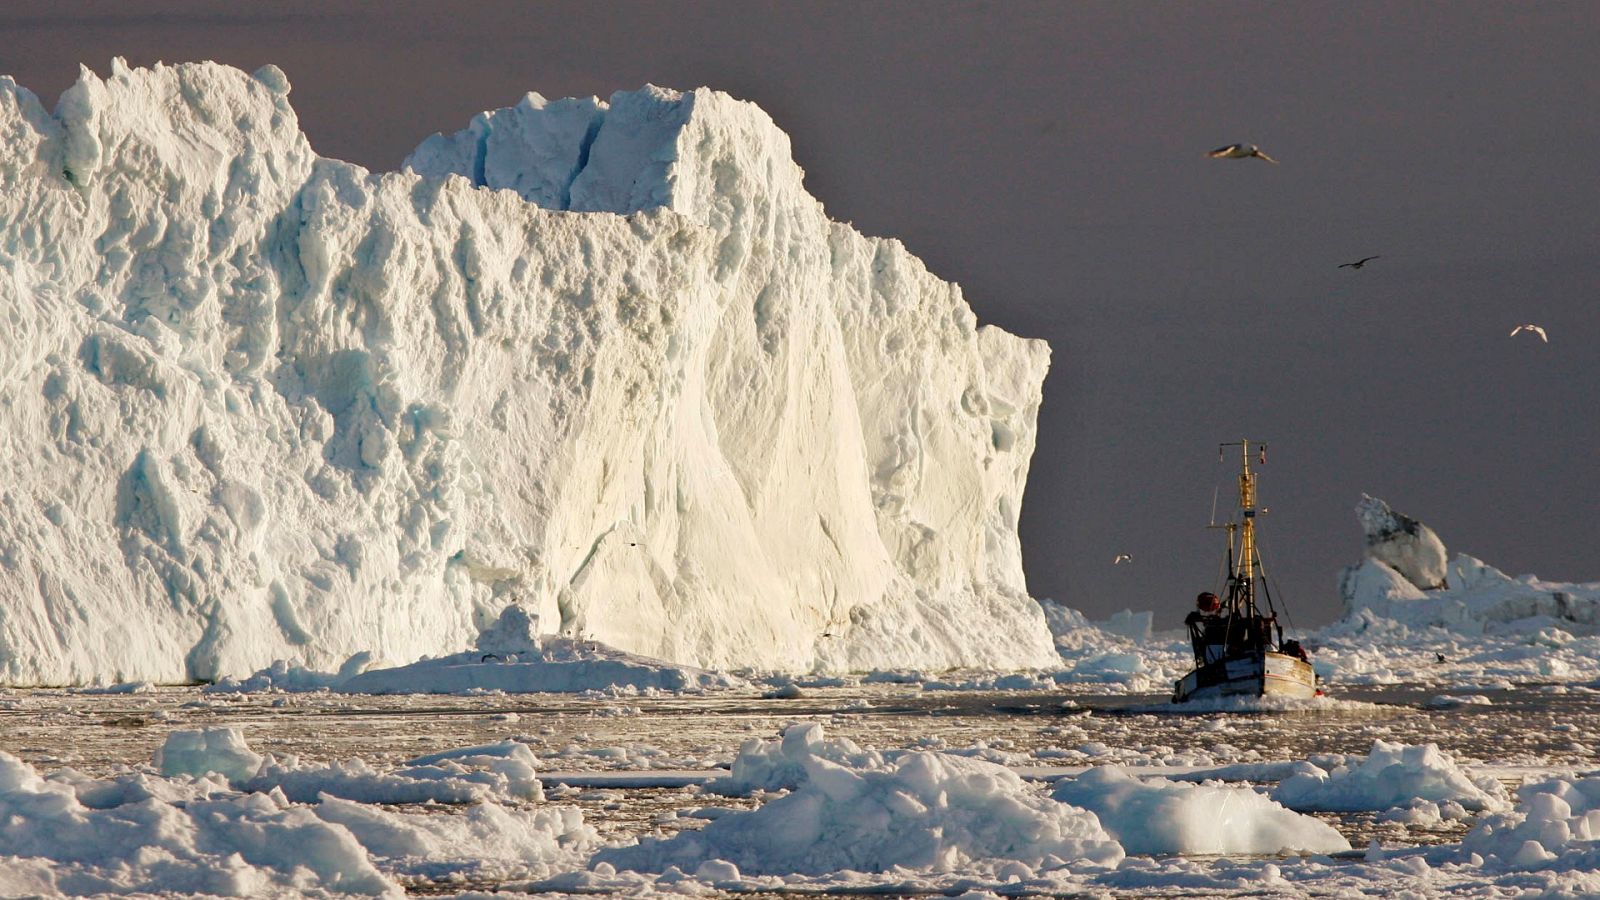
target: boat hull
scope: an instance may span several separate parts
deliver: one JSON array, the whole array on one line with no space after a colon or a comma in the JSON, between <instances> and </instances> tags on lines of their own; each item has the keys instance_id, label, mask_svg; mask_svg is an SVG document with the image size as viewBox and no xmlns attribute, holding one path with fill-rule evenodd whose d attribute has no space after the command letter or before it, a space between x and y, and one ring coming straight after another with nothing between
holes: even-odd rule
<instances>
[{"instance_id":1,"label":"boat hull","mask_svg":"<svg viewBox=\"0 0 1600 900\"><path fill-rule=\"evenodd\" d=\"M1225 658L1193 670L1175 683L1173 702L1237 696L1258 697L1311 698L1317 694L1316 676L1311 664L1297 657L1269 650L1263 654Z\"/></svg>"}]
</instances>

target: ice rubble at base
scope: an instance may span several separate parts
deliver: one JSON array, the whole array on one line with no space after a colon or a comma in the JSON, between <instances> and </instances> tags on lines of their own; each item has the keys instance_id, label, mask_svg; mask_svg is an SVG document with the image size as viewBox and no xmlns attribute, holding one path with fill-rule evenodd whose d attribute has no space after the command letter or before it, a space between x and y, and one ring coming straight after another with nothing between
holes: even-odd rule
<instances>
[{"instance_id":1,"label":"ice rubble at base","mask_svg":"<svg viewBox=\"0 0 1600 900\"><path fill-rule=\"evenodd\" d=\"M664 691L686 693L743 686L745 682L732 676L627 653L596 642L539 635L536 617L519 604L512 604L477 638L475 650L393 667L371 667L370 654L357 654L335 673L315 672L280 660L244 679L224 678L207 688L208 692L299 691L331 691L355 694L463 694L490 691L510 693L579 693L587 691L639 692Z\"/></svg>"},{"instance_id":2,"label":"ice rubble at base","mask_svg":"<svg viewBox=\"0 0 1600 900\"><path fill-rule=\"evenodd\" d=\"M1151 633L1156 614L1148 611L1140 613L1124 610L1103 622L1092 622L1080 612L1050 599L1040 600L1063 671L1057 678L1078 683L1096 683L1120 686L1131 691L1150 690L1169 691L1172 682L1193 664L1186 640L1176 640L1171 633L1157 638Z\"/></svg>"},{"instance_id":3,"label":"ice rubble at base","mask_svg":"<svg viewBox=\"0 0 1600 900\"><path fill-rule=\"evenodd\" d=\"M1040 612L1026 593L1016 529L1049 347L979 325L957 287L934 277L902 246L831 221L804 188L785 135L755 106L706 89L683 93L653 88L592 100L524 102L477 118L464 133L424 141L405 172L377 174L315 154L299 130L283 73L268 65L253 76L212 63L132 69L118 59L105 79L86 70L51 113L26 89L0 79L0 409L0 595L0 678L9 683L169 682L245 675L279 658L324 671L362 650L392 662L464 647L505 605L521 597L562 634L689 665L800 670L1048 666L1053 656Z\"/></svg>"}]
</instances>

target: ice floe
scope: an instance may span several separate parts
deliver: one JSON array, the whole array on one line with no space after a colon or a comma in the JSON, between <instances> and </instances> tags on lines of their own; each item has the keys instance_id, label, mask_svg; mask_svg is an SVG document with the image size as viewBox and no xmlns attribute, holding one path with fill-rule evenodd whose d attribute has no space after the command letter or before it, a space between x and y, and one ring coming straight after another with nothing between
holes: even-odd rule
<instances>
[{"instance_id":1,"label":"ice floe","mask_svg":"<svg viewBox=\"0 0 1600 900\"><path fill-rule=\"evenodd\" d=\"M819 874L843 871L881 873L897 871L993 873L1007 869L1030 874L1038 868L1101 868L1114 866L1125 856L1122 848L1101 826L1093 813L1050 799L1009 770L993 764L934 752L910 752L889 763L862 757L849 766L826 758L826 754L851 756L847 747L827 744L819 730L812 726L786 733L779 752L799 780L793 790L751 811L730 812L711 821L704 829L600 851L593 861L621 870L697 872L708 864L730 864L746 874ZM765 783L789 779L787 773L780 778L762 776Z\"/></svg>"},{"instance_id":2,"label":"ice floe","mask_svg":"<svg viewBox=\"0 0 1600 900\"><path fill-rule=\"evenodd\" d=\"M1452 801L1474 811L1504 809L1510 805L1504 788L1496 779L1487 776L1471 777L1435 744L1416 746L1376 740L1368 756L1351 759L1327 769L1304 761L1270 793L1273 799L1292 809L1341 811L1384 810L1419 799L1437 802Z\"/></svg>"},{"instance_id":3,"label":"ice floe","mask_svg":"<svg viewBox=\"0 0 1600 900\"><path fill-rule=\"evenodd\" d=\"M1100 766L1057 784L1051 795L1056 800L1094 811L1105 829L1131 854L1235 854L1268 855L1301 852L1330 853L1350 850L1349 842L1330 825L1290 810L1249 788L1211 783L1187 784L1156 777L1142 777L1122 766Z\"/></svg>"}]
</instances>

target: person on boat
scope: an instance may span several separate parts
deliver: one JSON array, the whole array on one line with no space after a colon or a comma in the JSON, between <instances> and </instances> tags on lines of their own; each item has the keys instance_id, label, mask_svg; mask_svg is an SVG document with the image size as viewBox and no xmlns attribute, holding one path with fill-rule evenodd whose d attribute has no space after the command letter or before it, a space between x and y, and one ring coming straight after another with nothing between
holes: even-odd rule
<instances>
[{"instance_id":1,"label":"person on boat","mask_svg":"<svg viewBox=\"0 0 1600 900\"><path fill-rule=\"evenodd\" d=\"M1220 616L1222 602L1216 594L1206 591L1199 594L1196 599L1196 609L1188 614L1184 622L1189 629L1197 660L1209 662L1220 655L1221 647L1225 642L1225 625Z\"/></svg>"},{"instance_id":2,"label":"person on boat","mask_svg":"<svg viewBox=\"0 0 1600 900\"><path fill-rule=\"evenodd\" d=\"M1196 601L1196 609L1186 617L1185 624L1192 627L1215 617L1220 612L1221 604L1219 597L1212 592L1206 591L1198 594Z\"/></svg>"}]
</instances>

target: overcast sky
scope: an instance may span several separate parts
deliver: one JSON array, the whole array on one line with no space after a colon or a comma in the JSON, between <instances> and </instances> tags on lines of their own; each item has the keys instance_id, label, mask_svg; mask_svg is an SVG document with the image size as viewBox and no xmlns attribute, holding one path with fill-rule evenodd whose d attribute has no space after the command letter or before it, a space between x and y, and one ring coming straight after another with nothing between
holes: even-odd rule
<instances>
[{"instance_id":1,"label":"overcast sky","mask_svg":"<svg viewBox=\"0 0 1600 900\"><path fill-rule=\"evenodd\" d=\"M302 126L319 154L390 170L423 138L536 90L548 97L601 95L650 83L685 89L707 85L760 104L790 135L809 188L834 216L869 234L899 237L941 277L960 283L979 318L1055 348L1021 528L1030 589L1100 617L1123 607L1157 610L1159 625L1176 626L1197 590L1216 587L1221 538L1205 529L1216 487L1228 507L1235 461L1218 465L1216 444L1248 435L1272 445L1260 483L1264 558L1299 624L1321 624L1338 616L1337 571L1362 555L1353 507L1365 491L1432 525L1452 551L1551 580L1600 581L1600 4L748 3L160 4L155 14L125 4L10 3L0 8L0 68L52 104L83 62L104 75L117 54L135 64L211 59L249 69L276 62L289 76ZM1206 160L1203 152L1237 140L1257 143L1282 163ZM1550 344L1506 335L1522 321L1546 326ZM1337 264L1381 253L1359 273Z\"/></svg>"}]
</instances>

